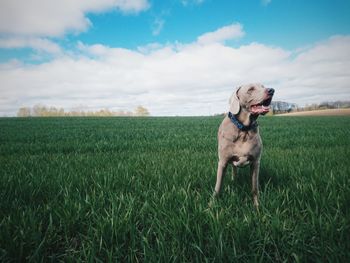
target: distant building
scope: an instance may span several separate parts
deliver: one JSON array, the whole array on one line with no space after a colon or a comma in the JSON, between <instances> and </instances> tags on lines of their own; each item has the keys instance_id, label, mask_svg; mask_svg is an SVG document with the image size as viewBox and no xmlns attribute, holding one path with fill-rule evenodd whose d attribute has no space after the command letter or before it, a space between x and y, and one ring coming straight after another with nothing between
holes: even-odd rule
<instances>
[{"instance_id":1,"label":"distant building","mask_svg":"<svg viewBox=\"0 0 350 263\"><path fill-rule=\"evenodd\" d=\"M282 113L289 112L297 110L298 107L297 104L293 103L291 103L280 101L272 101L270 108L271 107L273 111L273 113Z\"/></svg>"}]
</instances>

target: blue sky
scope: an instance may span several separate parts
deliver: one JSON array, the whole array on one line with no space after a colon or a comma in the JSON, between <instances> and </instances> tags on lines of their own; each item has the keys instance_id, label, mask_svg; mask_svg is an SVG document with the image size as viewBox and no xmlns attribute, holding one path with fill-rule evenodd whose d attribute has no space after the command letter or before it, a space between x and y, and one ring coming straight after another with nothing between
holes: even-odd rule
<instances>
[{"instance_id":1,"label":"blue sky","mask_svg":"<svg viewBox=\"0 0 350 263\"><path fill-rule=\"evenodd\" d=\"M348 81L350 77L345 68L349 68L350 58L350 0L328 0L310 1L288 0L250 0L246 1L180 0L159 1L155 0L102 0L79 1L5 0L0 3L0 92L4 95L0 99L0 115L14 115L19 107L40 104L68 108L109 108L113 110L131 110L140 104L148 107L153 115L203 115L224 112L227 107L227 99L237 85L248 82L261 82L276 89L276 99L294 102L303 105L329 100L350 99ZM333 93L325 87L334 82Z\"/></svg>"},{"instance_id":2,"label":"blue sky","mask_svg":"<svg viewBox=\"0 0 350 263\"><path fill-rule=\"evenodd\" d=\"M237 43L247 43L256 41L271 45L275 45L291 49L312 43L336 34L348 34L350 30L350 1L327 1L323 0L317 1L284 0L271 1L268 5L259 0L239 1L232 1L212 0L204 1L199 4L191 3L185 5L178 1L172 1L152 1L149 9L136 15L127 16L116 12L110 12L103 14L88 15L93 25L91 29L86 32L70 38L72 40L80 40L89 44L99 43L111 46L118 46L128 48L132 48L154 42L166 43L178 41L184 43L192 42L200 35L226 25L238 22L242 24L246 32L246 37ZM162 28L157 35L152 34L154 24L157 19L163 22Z\"/></svg>"},{"instance_id":3,"label":"blue sky","mask_svg":"<svg viewBox=\"0 0 350 263\"><path fill-rule=\"evenodd\" d=\"M292 0L284 0L264 1L260 0L236 1L211 0L195 1L168 0L162 1L154 0L149 2L149 7L137 13L125 13L112 8L104 12L92 13L86 13L86 17L91 21L91 26L84 32L73 33L68 31L66 35L51 38L65 48L71 48L78 40L91 45L98 43L112 47L120 47L133 49L155 42L164 44L178 41L182 43L193 42L197 36L229 24L236 23L242 24L246 33L243 39L232 41L231 46L253 42L259 42L269 45L292 49L298 48L321 40L333 35L344 35L350 33L350 1L346 0L322 0L314 1ZM18 49L12 50L0 49L3 60L13 57L22 58L30 53L29 49ZM159 32L154 32L158 22Z\"/></svg>"}]
</instances>

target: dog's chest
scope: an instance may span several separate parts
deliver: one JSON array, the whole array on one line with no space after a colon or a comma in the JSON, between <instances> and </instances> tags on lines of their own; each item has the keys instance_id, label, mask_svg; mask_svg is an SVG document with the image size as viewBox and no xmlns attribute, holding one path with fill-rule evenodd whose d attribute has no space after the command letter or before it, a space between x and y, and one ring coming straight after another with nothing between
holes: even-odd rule
<instances>
[{"instance_id":1,"label":"dog's chest","mask_svg":"<svg viewBox=\"0 0 350 263\"><path fill-rule=\"evenodd\" d=\"M261 152L262 144L260 136L258 132L240 132L232 136L234 134L231 134L230 139L226 136L224 131L223 133L219 133L219 150L220 154L224 159L228 160L238 167L246 166L255 160L259 159Z\"/></svg>"},{"instance_id":2,"label":"dog's chest","mask_svg":"<svg viewBox=\"0 0 350 263\"><path fill-rule=\"evenodd\" d=\"M258 134L255 137L241 140L239 138L236 142L235 141L231 147L231 158L232 162L235 166L240 167L245 166L249 164L253 161L259 158L261 150L261 141Z\"/></svg>"}]
</instances>

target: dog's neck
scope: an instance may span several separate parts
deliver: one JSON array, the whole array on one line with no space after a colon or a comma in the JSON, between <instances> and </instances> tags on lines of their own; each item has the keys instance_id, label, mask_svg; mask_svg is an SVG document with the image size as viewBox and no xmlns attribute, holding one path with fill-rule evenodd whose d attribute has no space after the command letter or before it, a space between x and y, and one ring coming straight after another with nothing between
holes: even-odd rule
<instances>
[{"instance_id":1,"label":"dog's neck","mask_svg":"<svg viewBox=\"0 0 350 263\"><path fill-rule=\"evenodd\" d=\"M240 110L238 114L237 113L236 117L243 125L248 127L249 126L252 124L252 120L251 119L252 114L248 111L244 110Z\"/></svg>"},{"instance_id":2,"label":"dog's neck","mask_svg":"<svg viewBox=\"0 0 350 263\"><path fill-rule=\"evenodd\" d=\"M244 109L241 109L239 113L236 116L236 117L243 125L248 127L252 125L253 123L254 121L255 123L258 116L259 115L253 115L248 111Z\"/></svg>"},{"instance_id":3,"label":"dog's neck","mask_svg":"<svg viewBox=\"0 0 350 263\"><path fill-rule=\"evenodd\" d=\"M258 125L256 121L256 118L259 116L254 116L251 114L248 115L250 116L244 116L244 114L239 114L235 115L230 112L228 113L228 117L235 126L240 130L244 132L247 132L251 130L254 130ZM240 115L240 120L239 118ZM242 121L243 120L245 121Z\"/></svg>"}]
</instances>

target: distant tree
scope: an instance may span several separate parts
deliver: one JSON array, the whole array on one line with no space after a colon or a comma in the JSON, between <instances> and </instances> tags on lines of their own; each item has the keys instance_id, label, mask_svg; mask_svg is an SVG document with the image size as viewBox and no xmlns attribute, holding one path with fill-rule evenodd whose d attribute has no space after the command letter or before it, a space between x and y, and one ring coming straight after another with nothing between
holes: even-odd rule
<instances>
[{"instance_id":1,"label":"distant tree","mask_svg":"<svg viewBox=\"0 0 350 263\"><path fill-rule=\"evenodd\" d=\"M138 106L135 110L135 114L133 115L138 116L149 116L150 114L148 110L144 107L140 105L141 106Z\"/></svg>"},{"instance_id":2,"label":"distant tree","mask_svg":"<svg viewBox=\"0 0 350 263\"><path fill-rule=\"evenodd\" d=\"M65 112L63 108L60 108L58 111L58 116L65 116Z\"/></svg>"},{"instance_id":3,"label":"distant tree","mask_svg":"<svg viewBox=\"0 0 350 263\"><path fill-rule=\"evenodd\" d=\"M149 116L150 114L146 108L142 106L137 107L134 112L121 110L117 111L112 111L107 108L102 109L94 111L84 111L82 107L77 107L69 111L66 111L62 108L57 108L53 106L48 106L37 104L31 108L29 107L22 107L18 110L17 115L19 117L27 117L31 116L36 117L46 117L69 116L94 116L98 117L109 116Z\"/></svg>"},{"instance_id":4,"label":"distant tree","mask_svg":"<svg viewBox=\"0 0 350 263\"><path fill-rule=\"evenodd\" d=\"M59 116L59 110L55 107L51 106L48 110L48 112L47 116Z\"/></svg>"},{"instance_id":5,"label":"distant tree","mask_svg":"<svg viewBox=\"0 0 350 263\"><path fill-rule=\"evenodd\" d=\"M30 117L31 115L31 109L28 107L22 107L18 110L17 115L19 117Z\"/></svg>"},{"instance_id":6,"label":"distant tree","mask_svg":"<svg viewBox=\"0 0 350 263\"><path fill-rule=\"evenodd\" d=\"M113 114L110 110L106 108L107 109L102 109L94 113L96 114L93 115L101 117L104 116L113 116Z\"/></svg>"},{"instance_id":7,"label":"distant tree","mask_svg":"<svg viewBox=\"0 0 350 263\"><path fill-rule=\"evenodd\" d=\"M47 110L46 106L39 104L37 104L33 107L32 112L32 116L39 117L43 116L47 116L47 114L48 110Z\"/></svg>"}]
</instances>

